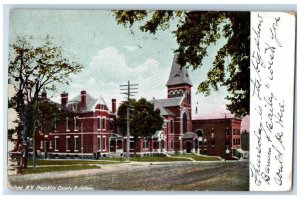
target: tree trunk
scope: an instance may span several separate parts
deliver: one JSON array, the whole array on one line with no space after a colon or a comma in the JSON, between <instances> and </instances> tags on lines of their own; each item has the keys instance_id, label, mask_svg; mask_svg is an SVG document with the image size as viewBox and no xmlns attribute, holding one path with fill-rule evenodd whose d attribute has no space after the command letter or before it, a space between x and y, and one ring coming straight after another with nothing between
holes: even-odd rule
<instances>
[{"instance_id":1,"label":"tree trunk","mask_svg":"<svg viewBox=\"0 0 300 199\"><path fill-rule=\"evenodd\" d=\"M22 127L21 130L21 140L22 138L21 147L21 158L20 162L19 169L25 169L27 168L28 152L28 144L29 144L27 139L28 135L28 120L29 118L27 117L28 113L28 111L24 111L26 112L20 113L21 114L20 118L21 120L20 122Z\"/></svg>"}]
</instances>

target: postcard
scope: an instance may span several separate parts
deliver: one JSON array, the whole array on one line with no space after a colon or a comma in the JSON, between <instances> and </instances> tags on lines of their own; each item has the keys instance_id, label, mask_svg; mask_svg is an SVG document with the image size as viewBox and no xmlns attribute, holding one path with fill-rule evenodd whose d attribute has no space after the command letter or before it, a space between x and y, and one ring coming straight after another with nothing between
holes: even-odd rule
<instances>
[{"instance_id":1,"label":"postcard","mask_svg":"<svg viewBox=\"0 0 300 199\"><path fill-rule=\"evenodd\" d=\"M41 9L11 9L9 19L8 106L8 121L7 140L8 144L7 187L12 191L167 191L288 191L292 190L293 152L294 75L295 59L295 13L266 12L160 10L69 10Z\"/></svg>"}]
</instances>

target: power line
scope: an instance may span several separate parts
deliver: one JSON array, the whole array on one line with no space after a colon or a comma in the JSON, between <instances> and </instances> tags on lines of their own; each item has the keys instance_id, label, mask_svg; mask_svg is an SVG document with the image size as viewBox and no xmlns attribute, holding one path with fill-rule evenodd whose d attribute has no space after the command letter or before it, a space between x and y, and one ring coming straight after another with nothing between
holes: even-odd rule
<instances>
[{"instance_id":1,"label":"power line","mask_svg":"<svg viewBox=\"0 0 300 199\"><path fill-rule=\"evenodd\" d=\"M120 85L121 88L119 89L122 91L127 91L125 92L120 93L123 94L127 95L127 133L126 150L126 161L129 162L129 158L130 154L129 155L130 143L130 110L130 97L139 92L134 92L131 90L136 90L139 88L135 87L139 85L137 84L130 84L130 82L128 79L128 83L125 85Z\"/></svg>"}]
</instances>

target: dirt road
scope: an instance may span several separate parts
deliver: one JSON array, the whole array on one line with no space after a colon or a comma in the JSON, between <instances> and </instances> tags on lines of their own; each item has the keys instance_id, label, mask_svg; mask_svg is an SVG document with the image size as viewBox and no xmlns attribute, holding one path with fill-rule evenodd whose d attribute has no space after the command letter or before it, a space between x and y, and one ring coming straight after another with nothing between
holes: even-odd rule
<instances>
[{"instance_id":1,"label":"dirt road","mask_svg":"<svg viewBox=\"0 0 300 199\"><path fill-rule=\"evenodd\" d=\"M207 190L220 191L247 191L249 188L249 162L222 162L200 163L193 163L183 162L181 163L157 163L153 164L147 163L136 163L113 165L103 165L100 169L96 169L79 171L57 172L19 176L9 176L10 186L26 186L28 185L36 187L38 186L43 187L50 186L59 187L57 186L67 187L84 186L92 188L95 190L138 190L175 191L203 191Z\"/></svg>"}]
</instances>

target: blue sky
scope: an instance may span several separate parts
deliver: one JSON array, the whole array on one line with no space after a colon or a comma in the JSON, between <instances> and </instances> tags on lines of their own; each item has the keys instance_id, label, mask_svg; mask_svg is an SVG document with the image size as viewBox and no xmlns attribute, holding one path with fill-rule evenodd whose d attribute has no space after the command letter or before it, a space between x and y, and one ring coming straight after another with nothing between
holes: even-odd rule
<instances>
[{"instance_id":1,"label":"blue sky","mask_svg":"<svg viewBox=\"0 0 300 199\"><path fill-rule=\"evenodd\" d=\"M111 11L91 10L13 10L10 14L9 38L11 43L15 40L17 36L27 36L36 45L44 41L47 36L56 44L63 46L65 56L82 63L85 67L80 74L71 76L72 80L70 86L60 85L57 93L47 94L53 97L53 101L59 101L59 94L64 91L69 92L69 99L79 94L80 90L85 90L95 97L102 95L109 107L111 98L116 98L118 103L125 98L120 94L119 85L124 84L129 80L133 83L139 84L137 98L144 97L148 99L157 98L165 98L167 94L165 86L169 76L173 58L173 50L179 46L171 32L176 26L176 21L172 22L170 28L164 31L158 31L156 35L152 35L139 31L137 24L131 30L120 25L117 25ZM206 97L202 94L196 94L196 89L199 82L205 80L207 72L212 65L217 50L225 44L225 39L220 39L216 44L208 49L208 56L203 61L203 66L195 71L190 71L191 80L193 84L193 94L192 98L193 108L193 118L223 118L225 114L230 115L225 106L227 102L224 98L227 95L226 88L222 88L217 92L213 92L210 96ZM198 114L195 113L196 105L198 101ZM248 129L248 125L242 128Z\"/></svg>"}]
</instances>

